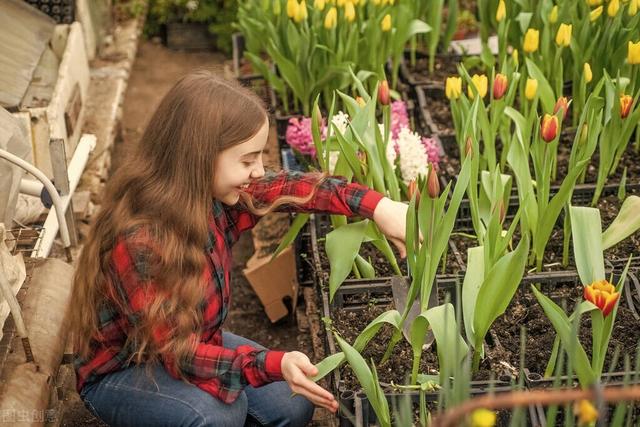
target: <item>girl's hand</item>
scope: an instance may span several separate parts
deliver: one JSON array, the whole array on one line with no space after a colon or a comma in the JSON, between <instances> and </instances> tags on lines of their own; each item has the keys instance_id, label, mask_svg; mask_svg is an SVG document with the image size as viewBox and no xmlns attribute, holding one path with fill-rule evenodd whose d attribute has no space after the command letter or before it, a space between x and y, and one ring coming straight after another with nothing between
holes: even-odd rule
<instances>
[{"instance_id":1,"label":"girl's hand","mask_svg":"<svg viewBox=\"0 0 640 427\"><path fill-rule=\"evenodd\" d=\"M394 201L384 196L379 202L374 212L373 219L376 224L382 233L398 248L401 258L405 258L407 254L405 245L406 239L406 218L408 205L404 203Z\"/></svg>"},{"instance_id":2,"label":"girl's hand","mask_svg":"<svg viewBox=\"0 0 640 427\"><path fill-rule=\"evenodd\" d=\"M297 351L286 352L281 362L281 368L283 376L294 393L302 395L317 406L323 407L335 413L338 408L338 403L333 395L328 391L309 379L309 377L317 374L318 370L310 361L306 355Z\"/></svg>"}]
</instances>

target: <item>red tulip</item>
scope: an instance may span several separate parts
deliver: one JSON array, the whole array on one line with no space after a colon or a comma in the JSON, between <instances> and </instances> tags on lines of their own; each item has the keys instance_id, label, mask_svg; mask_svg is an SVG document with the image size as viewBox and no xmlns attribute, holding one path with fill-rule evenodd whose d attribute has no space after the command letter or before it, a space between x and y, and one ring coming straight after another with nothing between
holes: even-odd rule
<instances>
[{"instance_id":1,"label":"red tulip","mask_svg":"<svg viewBox=\"0 0 640 427\"><path fill-rule=\"evenodd\" d=\"M624 95L620 97L620 114L622 119L626 118L629 114L630 113L633 102L633 98L629 95Z\"/></svg>"},{"instance_id":2,"label":"red tulip","mask_svg":"<svg viewBox=\"0 0 640 427\"><path fill-rule=\"evenodd\" d=\"M508 85L508 79L504 74L498 73L495 77L493 87L493 98L497 100L501 99L507 91Z\"/></svg>"},{"instance_id":3,"label":"red tulip","mask_svg":"<svg viewBox=\"0 0 640 427\"><path fill-rule=\"evenodd\" d=\"M601 280L584 287L583 295L585 299L597 306L605 317L611 313L617 302L620 296L620 293L616 291L614 286L605 280Z\"/></svg>"},{"instance_id":4,"label":"red tulip","mask_svg":"<svg viewBox=\"0 0 640 427\"><path fill-rule=\"evenodd\" d=\"M548 143L552 142L557 136L559 127L558 118L554 115L545 114L542 119L540 132L543 140Z\"/></svg>"},{"instance_id":5,"label":"red tulip","mask_svg":"<svg viewBox=\"0 0 640 427\"><path fill-rule=\"evenodd\" d=\"M429 166L429 172L427 180L427 191L430 198L435 199L439 197L440 191L440 187L439 180L437 174L435 170L435 166L431 163Z\"/></svg>"},{"instance_id":6,"label":"red tulip","mask_svg":"<svg viewBox=\"0 0 640 427\"><path fill-rule=\"evenodd\" d=\"M566 117L568 113L569 106L568 105L568 99L565 97L559 97L554 107L553 114L555 115L562 107L563 111L563 120L567 118Z\"/></svg>"},{"instance_id":7,"label":"red tulip","mask_svg":"<svg viewBox=\"0 0 640 427\"><path fill-rule=\"evenodd\" d=\"M389 105L390 101L390 91L389 86L387 80L383 80L380 84L378 90L378 102L382 105Z\"/></svg>"}]
</instances>

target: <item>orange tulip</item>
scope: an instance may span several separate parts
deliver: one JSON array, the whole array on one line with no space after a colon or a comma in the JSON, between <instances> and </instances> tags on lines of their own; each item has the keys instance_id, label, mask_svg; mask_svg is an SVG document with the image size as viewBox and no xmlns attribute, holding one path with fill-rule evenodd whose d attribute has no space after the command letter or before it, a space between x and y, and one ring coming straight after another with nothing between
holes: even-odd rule
<instances>
[{"instance_id":1,"label":"orange tulip","mask_svg":"<svg viewBox=\"0 0 640 427\"><path fill-rule=\"evenodd\" d=\"M420 198L420 191L419 191L416 179L412 179L414 180L411 180L408 186L407 194L409 199L412 199L415 193L416 201L417 202L419 202Z\"/></svg>"},{"instance_id":2,"label":"orange tulip","mask_svg":"<svg viewBox=\"0 0 640 427\"><path fill-rule=\"evenodd\" d=\"M548 143L553 141L557 137L559 127L558 118L554 115L545 114L541 122L541 128L540 132L543 140Z\"/></svg>"},{"instance_id":3,"label":"orange tulip","mask_svg":"<svg viewBox=\"0 0 640 427\"><path fill-rule=\"evenodd\" d=\"M553 114L555 115L562 107L563 111L563 120L564 118L565 120L568 113L569 106L568 108L568 101L566 97L559 97L554 107Z\"/></svg>"},{"instance_id":4,"label":"orange tulip","mask_svg":"<svg viewBox=\"0 0 640 427\"><path fill-rule=\"evenodd\" d=\"M633 98L629 95L624 95L620 97L620 114L622 119L625 119L629 114L630 113L633 102Z\"/></svg>"},{"instance_id":5,"label":"orange tulip","mask_svg":"<svg viewBox=\"0 0 640 427\"><path fill-rule=\"evenodd\" d=\"M440 191L440 187L439 180L437 174L435 170L435 165L431 163L429 166L429 172L427 180L427 191L430 198L435 199L439 197Z\"/></svg>"},{"instance_id":6,"label":"orange tulip","mask_svg":"<svg viewBox=\"0 0 640 427\"><path fill-rule=\"evenodd\" d=\"M387 80L382 80L378 89L378 102L382 105L389 105L390 101L390 91L389 87L388 82Z\"/></svg>"},{"instance_id":7,"label":"orange tulip","mask_svg":"<svg viewBox=\"0 0 640 427\"><path fill-rule=\"evenodd\" d=\"M615 287L606 280L601 280L595 282L590 285L584 287L583 295L586 300L592 303L601 310L603 317L609 315L615 306L620 296L620 292L616 292Z\"/></svg>"},{"instance_id":8,"label":"orange tulip","mask_svg":"<svg viewBox=\"0 0 640 427\"><path fill-rule=\"evenodd\" d=\"M497 100L501 99L504 95L508 87L508 79L504 74L498 73L495 77L494 81L493 90L493 97Z\"/></svg>"}]
</instances>

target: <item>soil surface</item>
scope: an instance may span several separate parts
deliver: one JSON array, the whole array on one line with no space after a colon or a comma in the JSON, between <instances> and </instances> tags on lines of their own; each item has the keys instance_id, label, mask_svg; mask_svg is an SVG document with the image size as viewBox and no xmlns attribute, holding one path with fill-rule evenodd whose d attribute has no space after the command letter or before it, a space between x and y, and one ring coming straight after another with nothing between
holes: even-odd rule
<instances>
[{"instance_id":1,"label":"soil surface","mask_svg":"<svg viewBox=\"0 0 640 427\"><path fill-rule=\"evenodd\" d=\"M206 68L222 73L222 65L225 59L221 54L209 52L186 52L172 51L157 43L150 41L141 40L131 74L123 107L122 130L122 138L116 140L112 161L112 174L130 148L139 140L150 117L164 95L181 76L195 69ZM270 348L285 350L300 350L313 357L309 334L300 334L294 318L286 318L276 324L272 324L267 317L258 298L242 274L242 270L254 250L250 233L245 233L234 248L234 258L231 287L232 291L231 306L225 329L255 341ZM65 426L104 426L90 414L76 396L75 400L71 399L65 410L61 424Z\"/></svg>"}]
</instances>

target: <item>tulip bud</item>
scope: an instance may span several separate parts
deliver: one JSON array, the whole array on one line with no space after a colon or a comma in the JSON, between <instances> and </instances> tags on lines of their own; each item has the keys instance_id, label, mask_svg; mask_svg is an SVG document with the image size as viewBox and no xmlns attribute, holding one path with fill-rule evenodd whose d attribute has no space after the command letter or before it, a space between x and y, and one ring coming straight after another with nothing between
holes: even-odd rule
<instances>
[{"instance_id":1,"label":"tulip bud","mask_svg":"<svg viewBox=\"0 0 640 427\"><path fill-rule=\"evenodd\" d=\"M573 410L578 420L578 425L583 426L593 425L598 419L599 414L597 410L592 403L584 399L578 402L575 402Z\"/></svg>"},{"instance_id":2,"label":"tulip bud","mask_svg":"<svg viewBox=\"0 0 640 427\"><path fill-rule=\"evenodd\" d=\"M566 47L570 45L572 29L572 25L562 23L559 27L557 32L555 41L558 46L562 47Z\"/></svg>"},{"instance_id":3,"label":"tulip bud","mask_svg":"<svg viewBox=\"0 0 640 427\"><path fill-rule=\"evenodd\" d=\"M603 6L600 6L590 12L590 22L593 22L597 20L602 14L603 10Z\"/></svg>"},{"instance_id":4,"label":"tulip bud","mask_svg":"<svg viewBox=\"0 0 640 427\"><path fill-rule=\"evenodd\" d=\"M587 83L591 82L593 77L592 75L592 71L590 66L589 63L584 63L583 70L583 74L585 82Z\"/></svg>"},{"instance_id":5,"label":"tulip bud","mask_svg":"<svg viewBox=\"0 0 640 427\"><path fill-rule=\"evenodd\" d=\"M598 6L602 4L603 2L603 0L587 0L587 4L592 7Z\"/></svg>"},{"instance_id":6,"label":"tulip bud","mask_svg":"<svg viewBox=\"0 0 640 427\"><path fill-rule=\"evenodd\" d=\"M381 28L383 32L388 32L390 31L392 27L392 23L391 16L390 14L386 14L383 19L381 23Z\"/></svg>"},{"instance_id":7,"label":"tulip bud","mask_svg":"<svg viewBox=\"0 0 640 427\"><path fill-rule=\"evenodd\" d=\"M569 106L568 105L568 101L566 97L559 97L554 107L553 114L555 115L561 108L563 111L563 119L566 119L566 117L568 113Z\"/></svg>"},{"instance_id":8,"label":"tulip bud","mask_svg":"<svg viewBox=\"0 0 640 427\"><path fill-rule=\"evenodd\" d=\"M537 92L538 85L538 81L535 79L527 79L525 89L525 96L529 101L533 100Z\"/></svg>"},{"instance_id":9,"label":"tulip bud","mask_svg":"<svg viewBox=\"0 0 640 427\"><path fill-rule=\"evenodd\" d=\"M326 1L324 0L314 0L314 8L319 11L323 11L325 7Z\"/></svg>"},{"instance_id":10,"label":"tulip bud","mask_svg":"<svg viewBox=\"0 0 640 427\"><path fill-rule=\"evenodd\" d=\"M356 97L356 101L360 107L365 107L366 105L366 103L362 97L358 96Z\"/></svg>"},{"instance_id":11,"label":"tulip bud","mask_svg":"<svg viewBox=\"0 0 640 427\"><path fill-rule=\"evenodd\" d=\"M446 80L445 89L445 93L447 98L451 100L459 98L461 94L462 90L462 79L459 77L448 77Z\"/></svg>"},{"instance_id":12,"label":"tulip bud","mask_svg":"<svg viewBox=\"0 0 640 427\"><path fill-rule=\"evenodd\" d=\"M583 287L583 295L584 299L594 304L602 313L603 317L608 316L614 309L620 297L620 293L616 291L615 287L606 280L600 280Z\"/></svg>"},{"instance_id":13,"label":"tulip bud","mask_svg":"<svg viewBox=\"0 0 640 427\"><path fill-rule=\"evenodd\" d=\"M558 7L556 4L552 9L549 15L549 22L552 24L556 23L558 19Z\"/></svg>"},{"instance_id":14,"label":"tulip bud","mask_svg":"<svg viewBox=\"0 0 640 427\"><path fill-rule=\"evenodd\" d=\"M381 105L385 105L385 106L390 104L390 91L389 87L388 82L387 80L382 80L378 88L378 101Z\"/></svg>"},{"instance_id":15,"label":"tulip bud","mask_svg":"<svg viewBox=\"0 0 640 427\"><path fill-rule=\"evenodd\" d=\"M347 22L351 23L355 20L356 16L355 6L354 5L352 1L348 0L347 1L345 5L345 18Z\"/></svg>"},{"instance_id":16,"label":"tulip bud","mask_svg":"<svg viewBox=\"0 0 640 427\"><path fill-rule=\"evenodd\" d=\"M512 58L516 66L517 68L519 64L519 54L517 49L514 49L512 52Z\"/></svg>"},{"instance_id":17,"label":"tulip bud","mask_svg":"<svg viewBox=\"0 0 640 427\"><path fill-rule=\"evenodd\" d=\"M499 0L499 1L496 13L496 22L500 22L505 18L506 14L506 6L504 0Z\"/></svg>"},{"instance_id":18,"label":"tulip bud","mask_svg":"<svg viewBox=\"0 0 640 427\"><path fill-rule=\"evenodd\" d=\"M638 8L640 4L640 0L631 0L629 6L628 11L628 15L631 17L635 16L637 14Z\"/></svg>"},{"instance_id":19,"label":"tulip bud","mask_svg":"<svg viewBox=\"0 0 640 427\"><path fill-rule=\"evenodd\" d=\"M524 51L528 53L532 53L538 50L539 44L539 31L535 29L529 28L525 34L523 46Z\"/></svg>"},{"instance_id":20,"label":"tulip bud","mask_svg":"<svg viewBox=\"0 0 640 427\"><path fill-rule=\"evenodd\" d=\"M439 197L440 191L440 187L439 180L437 174L435 170L435 166L432 162L429 165L429 171L427 181L427 191L430 198L435 199Z\"/></svg>"},{"instance_id":21,"label":"tulip bud","mask_svg":"<svg viewBox=\"0 0 640 427\"><path fill-rule=\"evenodd\" d=\"M417 204L418 203L420 199L420 193L417 184L416 179L412 179L408 185L407 194L410 201L413 197L415 194L416 200Z\"/></svg>"},{"instance_id":22,"label":"tulip bud","mask_svg":"<svg viewBox=\"0 0 640 427\"><path fill-rule=\"evenodd\" d=\"M272 9L274 16L279 16L281 13L281 6L280 1L274 1L273 3L273 7Z\"/></svg>"},{"instance_id":23,"label":"tulip bud","mask_svg":"<svg viewBox=\"0 0 640 427\"><path fill-rule=\"evenodd\" d=\"M337 5L338 7L342 7L345 6L347 0L337 0Z\"/></svg>"},{"instance_id":24,"label":"tulip bud","mask_svg":"<svg viewBox=\"0 0 640 427\"><path fill-rule=\"evenodd\" d=\"M541 129L540 133L543 140L548 143L552 142L556 137L558 133L558 126L559 128L558 118L554 115L545 114L541 122Z\"/></svg>"},{"instance_id":25,"label":"tulip bud","mask_svg":"<svg viewBox=\"0 0 640 427\"><path fill-rule=\"evenodd\" d=\"M288 0L287 3L287 16L292 19L296 17L299 6L297 0Z\"/></svg>"},{"instance_id":26,"label":"tulip bud","mask_svg":"<svg viewBox=\"0 0 640 427\"><path fill-rule=\"evenodd\" d=\"M633 102L633 98L629 95L624 95L620 97L620 115L622 119L625 119L630 113Z\"/></svg>"},{"instance_id":27,"label":"tulip bud","mask_svg":"<svg viewBox=\"0 0 640 427\"><path fill-rule=\"evenodd\" d=\"M324 21L324 28L327 29L332 29L336 27L337 21L337 11L336 7L331 7L329 11L328 11Z\"/></svg>"},{"instance_id":28,"label":"tulip bud","mask_svg":"<svg viewBox=\"0 0 640 427\"><path fill-rule=\"evenodd\" d=\"M465 147L465 153L466 157L474 156L473 155L473 142L471 138L472 137L467 137Z\"/></svg>"},{"instance_id":29,"label":"tulip bud","mask_svg":"<svg viewBox=\"0 0 640 427\"><path fill-rule=\"evenodd\" d=\"M493 95L494 99L498 100L502 98L507 90L508 84L508 79L504 74L498 73L495 77L494 81L493 90Z\"/></svg>"},{"instance_id":30,"label":"tulip bud","mask_svg":"<svg viewBox=\"0 0 640 427\"><path fill-rule=\"evenodd\" d=\"M300 23L306 19L308 15L307 12L306 1L302 0L298 7L294 20L296 23Z\"/></svg>"},{"instance_id":31,"label":"tulip bud","mask_svg":"<svg viewBox=\"0 0 640 427\"><path fill-rule=\"evenodd\" d=\"M638 64L640 64L640 41L634 43L630 41L628 43L628 50L627 61L628 63L633 65Z\"/></svg>"},{"instance_id":32,"label":"tulip bud","mask_svg":"<svg viewBox=\"0 0 640 427\"><path fill-rule=\"evenodd\" d=\"M500 224L503 224L506 217L506 210L504 200L500 200L499 209L499 216Z\"/></svg>"},{"instance_id":33,"label":"tulip bud","mask_svg":"<svg viewBox=\"0 0 640 427\"><path fill-rule=\"evenodd\" d=\"M314 110L313 114L316 118L316 122L318 129L322 130L322 124L323 120L321 111L320 110L319 105L316 103L314 106Z\"/></svg>"},{"instance_id":34,"label":"tulip bud","mask_svg":"<svg viewBox=\"0 0 640 427\"><path fill-rule=\"evenodd\" d=\"M474 93L471 87L472 84L476 89L481 99L485 97L488 89L488 80L486 75L481 75L473 74L471 83L468 87L468 94L469 98L474 99Z\"/></svg>"},{"instance_id":35,"label":"tulip bud","mask_svg":"<svg viewBox=\"0 0 640 427\"><path fill-rule=\"evenodd\" d=\"M617 14L620 8L620 4L619 0L611 0L607 8L607 14L611 17L615 17Z\"/></svg>"},{"instance_id":36,"label":"tulip bud","mask_svg":"<svg viewBox=\"0 0 640 427\"><path fill-rule=\"evenodd\" d=\"M581 145L585 145L587 143L588 137L588 124L586 123L584 123L581 129L580 133L579 142Z\"/></svg>"}]
</instances>

